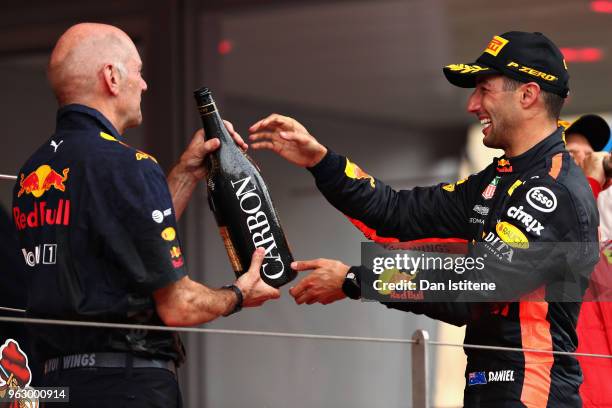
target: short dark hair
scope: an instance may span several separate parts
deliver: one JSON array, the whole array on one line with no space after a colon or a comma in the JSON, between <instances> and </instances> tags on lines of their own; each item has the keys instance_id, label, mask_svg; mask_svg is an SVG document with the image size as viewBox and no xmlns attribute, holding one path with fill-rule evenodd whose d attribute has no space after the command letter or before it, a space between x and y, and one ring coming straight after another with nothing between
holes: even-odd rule
<instances>
[{"instance_id":1,"label":"short dark hair","mask_svg":"<svg viewBox=\"0 0 612 408\"><path fill-rule=\"evenodd\" d=\"M564 103L564 98L556 94L542 90L541 92L544 104L547 111L550 117L555 120L558 120ZM502 88L506 91L513 91L517 89L524 83L505 76L503 76L504 83Z\"/></svg>"}]
</instances>

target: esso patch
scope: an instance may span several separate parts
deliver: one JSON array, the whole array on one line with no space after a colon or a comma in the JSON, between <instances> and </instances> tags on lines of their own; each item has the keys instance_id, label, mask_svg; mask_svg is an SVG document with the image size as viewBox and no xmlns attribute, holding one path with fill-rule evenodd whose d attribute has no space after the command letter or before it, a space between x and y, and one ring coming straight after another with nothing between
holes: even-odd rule
<instances>
[{"instance_id":1,"label":"esso patch","mask_svg":"<svg viewBox=\"0 0 612 408\"><path fill-rule=\"evenodd\" d=\"M526 196L527 202L534 208L542 212L548 213L552 212L556 209L557 205L557 200L555 194L549 189L545 187L532 187L528 192Z\"/></svg>"}]
</instances>

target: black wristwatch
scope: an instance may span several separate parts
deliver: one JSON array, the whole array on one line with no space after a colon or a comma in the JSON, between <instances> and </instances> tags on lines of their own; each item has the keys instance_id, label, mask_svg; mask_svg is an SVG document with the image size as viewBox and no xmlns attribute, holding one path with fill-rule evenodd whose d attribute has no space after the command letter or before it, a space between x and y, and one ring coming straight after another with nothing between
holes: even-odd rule
<instances>
[{"instance_id":1,"label":"black wristwatch","mask_svg":"<svg viewBox=\"0 0 612 408\"><path fill-rule=\"evenodd\" d=\"M342 286L342 290L346 296L352 299L361 299L361 283L360 278L359 271L357 266L352 266L348 271L345 278Z\"/></svg>"},{"instance_id":2,"label":"black wristwatch","mask_svg":"<svg viewBox=\"0 0 612 408\"><path fill-rule=\"evenodd\" d=\"M229 289L233 291L236 295L237 300L235 305L233 309L228 313L224 315L226 317L238 312L242 309L243 304L243 300L244 300L242 292L235 284L230 284L232 285L226 285L221 288L225 289Z\"/></svg>"}]
</instances>

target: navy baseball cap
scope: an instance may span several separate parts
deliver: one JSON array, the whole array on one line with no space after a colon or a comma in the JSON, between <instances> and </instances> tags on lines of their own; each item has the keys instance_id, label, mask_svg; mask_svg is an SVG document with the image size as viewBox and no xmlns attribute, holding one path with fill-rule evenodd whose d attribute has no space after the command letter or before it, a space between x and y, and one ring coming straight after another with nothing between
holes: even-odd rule
<instances>
[{"instance_id":1,"label":"navy baseball cap","mask_svg":"<svg viewBox=\"0 0 612 408\"><path fill-rule=\"evenodd\" d=\"M477 75L500 74L524 83L531 82L537 82L543 90L556 94L564 98L569 94L569 75L563 55L557 46L543 34L538 32L531 33L527 32L512 31L493 37L481 55L475 62L464 64L452 64L443 68L443 72L450 83L459 87L472 88L476 86L476 79Z\"/></svg>"},{"instance_id":2,"label":"navy baseball cap","mask_svg":"<svg viewBox=\"0 0 612 408\"><path fill-rule=\"evenodd\" d=\"M594 151L602 151L609 141L610 135L610 128L607 122L600 116L592 114L582 116L572 123L565 131L565 135L568 136L571 134L581 134L587 139Z\"/></svg>"}]
</instances>

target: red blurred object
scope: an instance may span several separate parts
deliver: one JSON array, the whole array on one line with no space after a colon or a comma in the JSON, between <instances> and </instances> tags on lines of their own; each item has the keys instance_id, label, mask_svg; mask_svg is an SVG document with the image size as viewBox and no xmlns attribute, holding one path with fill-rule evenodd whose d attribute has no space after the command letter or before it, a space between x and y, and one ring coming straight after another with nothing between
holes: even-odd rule
<instances>
[{"instance_id":1,"label":"red blurred object","mask_svg":"<svg viewBox=\"0 0 612 408\"><path fill-rule=\"evenodd\" d=\"M218 50L219 54L224 55L228 54L232 51L233 47L233 43L229 40L221 40L218 45Z\"/></svg>"},{"instance_id":2,"label":"red blurred object","mask_svg":"<svg viewBox=\"0 0 612 408\"><path fill-rule=\"evenodd\" d=\"M599 13L603 13L612 14L612 1L603 0L600 0L596 1L591 1L590 5L590 9L594 12Z\"/></svg>"},{"instance_id":3,"label":"red blurred object","mask_svg":"<svg viewBox=\"0 0 612 408\"><path fill-rule=\"evenodd\" d=\"M603 53L602 49L593 47L587 47L583 48L561 48L561 52L563 53L566 62L583 62L588 63L600 61L603 57Z\"/></svg>"}]
</instances>

